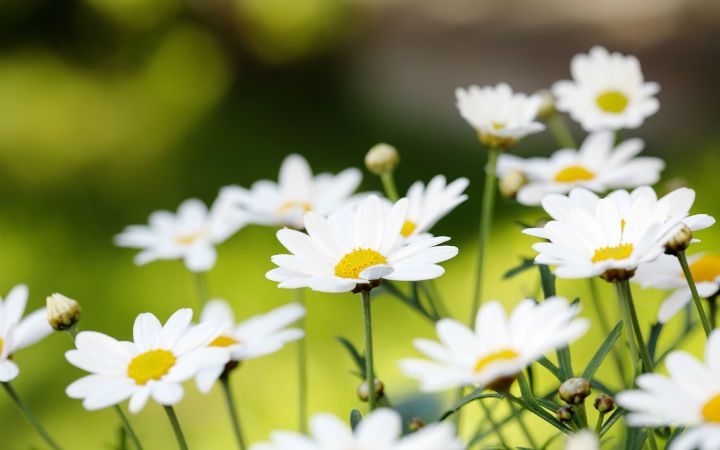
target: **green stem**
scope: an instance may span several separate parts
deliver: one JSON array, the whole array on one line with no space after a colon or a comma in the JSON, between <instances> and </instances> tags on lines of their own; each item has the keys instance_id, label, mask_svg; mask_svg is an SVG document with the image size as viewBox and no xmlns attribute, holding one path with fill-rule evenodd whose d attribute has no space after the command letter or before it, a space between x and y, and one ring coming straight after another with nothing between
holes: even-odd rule
<instances>
[{"instance_id":1,"label":"green stem","mask_svg":"<svg viewBox=\"0 0 720 450\"><path fill-rule=\"evenodd\" d=\"M124 413L122 409L119 405L115 405L113 408L118 416L127 435L133 443L133 446L138 450L144 450L138 438L127 417Z\"/></svg>"},{"instance_id":2,"label":"green stem","mask_svg":"<svg viewBox=\"0 0 720 450\"><path fill-rule=\"evenodd\" d=\"M704 310L701 299L698 293L686 256L685 251L679 251L676 255L679 261L691 291L693 300L705 333L706 337L711 333L712 329Z\"/></svg>"},{"instance_id":3,"label":"green stem","mask_svg":"<svg viewBox=\"0 0 720 450\"><path fill-rule=\"evenodd\" d=\"M369 411L374 411L376 404L375 383L373 347L372 328L372 317L370 291L364 289L361 293L361 298L363 310L365 342L365 371L368 394Z\"/></svg>"},{"instance_id":4,"label":"green stem","mask_svg":"<svg viewBox=\"0 0 720 450\"><path fill-rule=\"evenodd\" d=\"M195 280L197 296L199 307L202 308L208 300L208 292L206 274L205 272L195 272Z\"/></svg>"},{"instance_id":5,"label":"green stem","mask_svg":"<svg viewBox=\"0 0 720 450\"><path fill-rule=\"evenodd\" d=\"M558 144L563 148L577 149L577 146L573 137L562 115L555 113L549 118L548 123L550 130Z\"/></svg>"},{"instance_id":6,"label":"green stem","mask_svg":"<svg viewBox=\"0 0 720 450\"><path fill-rule=\"evenodd\" d=\"M395 184L393 172L391 170L380 175L381 180L385 191L386 195L391 201L396 202L399 198L398 192Z\"/></svg>"},{"instance_id":7,"label":"green stem","mask_svg":"<svg viewBox=\"0 0 720 450\"><path fill-rule=\"evenodd\" d=\"M598 417L595 428L595 433L597 436L601 436L601 432L604 419L605 415L605 413L600 412L598 416Z\"/></svg>"},{"instance_id":8,"label":"green stem","mask_svg":"<svg viewBox=\"0 0 720 450\"><path fill-rule=\"evenodd\" d=\"M596 278L590 278L588 279L591 298L595 311L599 319L604 336L610 335L611 327L605 309L601 303ZM613 346L611 354L619 376L622 381L625 373L622 358L616 346Z\"/></svg>"},{"instance_id":9,"label":"green stem","mask_svg":"<svg viewBox=\"0 0 720 450\"><path fill-rule=\"evenodd\" d=\"M178 446L180 450L189 450L189 449L179 422L176 414L172 406L164 406L165 411L171 424L177 440Z\"/></svg>"},{"instance_id":10,"label":"green stem","mask_svg":"<svg viewBox=\"0 0 720 450\"><path fill-rule=\"evenodd\" d=\"M307 420L308 402L307 391L308 379L307 356L306 341L307 337L306 335L303 339L298 340L297 345L298 367L298 392L299 424L299 430L304 433L307 431ZM305 306L305 298L303 289L294 289L295 302ZM303 332L307 335L306 326L305 315L299 321L299 325Z\"/></svg>"},{"instance_id":11,"label":"green stem","mask_svg":"<svg viewBox=\"0 0 720 450\"><path fill-rule=\"evenodd\" d=\"M45 429L37 418L33 414L28 406L19 395L9 382L0 383L17 406L26 419L35 429L50 447L56 450L61 450L61 448Z\"/></svg>"},{"instance_id":12,"label":"green stem","mask_svg":"<svg viewBox=\"0 0 720 450\"><path fill-rule=\"evenodd\" d=\"M496 186L496 176L497 160L500 150L488 149L488 161L486 167L485 179L478 240L478 250L476 270L476 275L469 321L471 325L474 323L477 311L480 305L482 293L484 265L485 256L487 249L487 244L492 223Z\"/></svg>"},{"instance_id":13,"label":"green stem","mask_svg":"<svg viewBox=\"0 0 720 450\"><path fill-rule=\"evenodd\" d=\"M716 329L717 303L717 296L714 296L708 299L709 309L709 315L710 325L712 329Z\"/></svg>"},{"instance_id":14,"label":"green stem","mask_svg":"<svg viewBox=\"0 0 720 450\"><path fill-rule=\"evenodd\" d=\"M240 450L246 450L246 446L241 427L239 416L234 399L233 397L229 380L229 373L224 373L220 378L221 383L226 401L237 443Z\"/></svg>"},{"instance_id":15,"label":"green stem","mask_svg":"<svg viewBox=\"0 0 720 450\"><path fill-rule=\"evenodd\" d=\"M500 444L505 450L510 448L507 443L502 432L500 427L494 419L490 410L481 398L478 403L479 403L484 412L486 418L490 423L494 433L498 439Z\"/></svg>"},{"instance_id":16,"label":"green stem","mask_svg":"<svg viewBox=\"0 0 720 450\"><path fill-rule=\"evenodd\" d=\"M575 405L575 409L577 413L578 422L581 429L588 428L588 423L585 405L584 402L579 404Z\"/></svg>"},{"instance_id":17,"label":"green stem","mask_svg":"<svg viewBox=\"0 0 720 450\"><path fill-rule=\"evenodd\" d=\"M508 399L512 413L521 429L529 444L530 444L530 448L536 449L539 448L534 439L529 429L522 416L523 410L516 407L512 400L508 398Z\"/></svg>"},{"instance_id":18,"label":"green stem","mask_svg":"<svg viewBox=\"0 0 720 450\"><path fill-rule=\"evenodd\" d=\"M654 368L654 364L648 350L639 322L632 295L630 287L629 280L625 280L616 283L623 308L626 310L626 314L630 319L632 326L632 331L636 340L636 345L635 350L639 353L636 353L641 359L643 363L643 372L651 372Z\"/></svg>"}]
</instances>

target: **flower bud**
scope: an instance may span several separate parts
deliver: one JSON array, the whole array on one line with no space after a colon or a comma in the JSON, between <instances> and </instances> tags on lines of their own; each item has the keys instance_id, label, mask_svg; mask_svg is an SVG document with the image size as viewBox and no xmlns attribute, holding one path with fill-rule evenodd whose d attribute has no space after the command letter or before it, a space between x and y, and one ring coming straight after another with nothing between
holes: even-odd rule
<instances>
[{"instance_id":1,"label":"flower bud","mask_svg":"<svg viewBox=\"0 0 720 450\"><path fill-rule=\"evenodd\" d=\"M559 408L556 412L556 416L559 421L564 423L572 420L575 414L574 409L570 406L566 405Z\"/></svg>"},{"instance_id":2,"label":"flower bud","mask_svg":"<svg viewBox=\"0 0 720 450\"><path fill-rule=\"evenodd\" d=\"M570 404L581 404L591 393L590 383L587 379L581 378L571 378L562 383L559 389L559 395L561 399Z\"/></svg>"},{"instance_id":3,"label":"flower bud","mask_svg":"<svg viewBox=\"0 0 720 450\"><path fill-rule=\"evenodd\" d=\"M367 384L364 380L357 388L357 395L360 400L366 403L369 399ZM384 385L379 379L375 379L374 385L376 400L378 400L383 397L384 393Z\"/></svg>"},{"instance_id":4,"label":"flower bud","mask_svg":"<svg viewBox=\"0 0 720 450\"><path fill-rule=\"evenodd\" d=\"M415 432L425 427L425 422L420 418L416 417L411 419L408 425L409 431L411 432Z\"/></svg>"},{"instance_id":5,"label":"flower bud","mask_svg":"<svg viewBox=\"0 0 720 450\"><path fill-rule=\"evenodd\" d=\"M81 311L80 305L75 301L59 293L55 293L46 298L48 321L52 328L58 331L63 331L72 329L80 319Z\"/></svg>"},{"instance_id":6,"label":"flower bud","mask_svg":"<svg viewBox=\"0 0 720 450\"><path fill-rule=\"evenodd\" d=\"M541 99L541 103L537 115L538 118L542 120L548 119L551 116L556 113L555 102L556 104L556 98L549 89L543 89L536 92L535 91L535 95Z\"/></svg>"},{"instance_id":7,"label":"flower bud","mask_svg":"<svg viewBox=\"0 0 720 450\"><path fill-rule=\"evenodd\" d=\"M385 143L379 143L371 148L366 155L365 160L365 164L370 172L376 175L382 175L388 173L393 172L399 163L400 159L399 154L395 147Z\"/></svg>"},{"instance_id":8,"label":"flower bud","mask_svg":"<svg viewBox=\"0 0 720 450\"><path fill-rule=\"evenodd\" d=\"M601 413L607 413L611 411L615 408L615 403L613 398L605 394L600 394L595 398L594 403L594 407Z\"/></svg>"},{"instance_id":9,"label":"flower bud","mask_svg":"<svg viewBox=\"0 0 720 450\"><path fill-rule=\"evenodd\" d=\"M688 226L683 224L682 228L666 243L666 253L673 255L675 255L680 252L686 250L690 244L693 238L693 233Z\"/></svg>"},{"instance_id":10,"label":"flower bud","mask_svg":"<svg viewBox=\"0 0 720 450\"><path fill-rule=\"evenodd\" d=\"M502 195L507 198L515 198L517 193L528 181L524 174L518 170L512 170L500 178L499 184L499 188Z\"/></svg>"}]
</instances>

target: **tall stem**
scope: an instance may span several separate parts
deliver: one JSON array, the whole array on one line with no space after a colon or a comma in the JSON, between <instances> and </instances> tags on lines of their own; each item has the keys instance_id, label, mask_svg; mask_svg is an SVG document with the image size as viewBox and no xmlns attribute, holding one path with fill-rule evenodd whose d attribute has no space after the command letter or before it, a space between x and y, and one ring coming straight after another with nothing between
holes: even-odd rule
<instances>
[{"instance_id":1,"label":"tall stem","mask_svg":"<svg viewBox=\"0 0 720 450\"><path fill-rule=\"evenodd\" d=\"M167 415L172 427L175 434L179 449L182 450L189 450L187 443L180 425L176 414L172 406L164 406L164 409Z\"/></svg>"},{"instance_id":2,"label":"tall stem","mask_svg":"<svg viewBox=\"0 0 720 450\"><path fill-rule=\"evenodd\" d=\"M365 342L365 371L368 394L369 410L374 410L376 405L375 382L373 348L372 329L372 318L370 292L368 289L361 292L361 296L363 311Z\"/></svg>"},{"instance_id":3,"label":"tall stem","mask_svg":"<svg viewBox=\"0 0 720 450\"><path fill-rule=\"evenodd\" d=\"M298 373L298 396L299 430L304 433L307 431L308 396L307 397L308 381L307 354L306 342L307 338L306 323L305 315L299 321L299 325L305 334L304 338L297 341ZM295 302L305 306L305 298L303 289L294 289Z\"/></svg>"},{"instance_id":4,"label":"tall stem","mask_svg":"<svg viewBox=\"0 0 720 450\"><path fill-rule=\"evenodd\" d=\"M605 309L601 303L600 299L600 295L598 291L597 280L594 278L589 278L588 280L591 297L592 302L600 322L604 336L609 335L611 330L609 321ZM611 354L621 380L622 380L625 373L621 356L616 346L613 346Z\"/></svg>"},{"instance_id":5,"label":"tall stem","mask_svg":"<svg viewBox=\"0 0 720 450\"><path fill-rule=\"evenodd\" d=\"M548 125L557 143L563 148L569 148L574 149L577 147L574 139L563 117L559 113L555 113L548 119Z\"/></svg>"},{"instance_id":6,"label":"tall stem","mask_svg":"<svg viewBox=\"0 0 720 450\"><path fill-rule=\"evenodd\" d=\"M195 281L197 296L198 304L201 309L204 306L208 299L208 292L206 274L205 272L195 272Z\"/></svg>"},{"instance_id":7,"label":"tall stem","mask_svg":"<svg viewBox=\"0 0 720 450\"><path fill-rule=\"evenodd\" d=\"M711 333L712 329L707 317L695 284L686 256L685 251L680 251L676 254L691 291L693 300L705 333L706 337Z\"/></svg>"},{"instance_id":8,"label":"tall stem","mask_svg":"<svg viewBox=\"0 0 720 450\"><path fill-rule=\"evenodd\" d=\"M654 369L654 365L642 333L634 303L630 287L629 280L625 280L616 283L618 290L619 297L627 316L630 320L632 325L632 329L636 342L635 350L637 351L636 355L640 357L643 363L643 372L650 372Z\"/></svg>"},{"instance_id":9,"label":"tall stem","mask_svg":"<svg viewBox=\"0 0 720 450\"><path fill-rule=\"evenodd\" d=\"M232 393L229 378L229 373L224 373L220 378L221 383L226 401L237 443L240 450L246 450L246 446L241 427L239 416Z\"/></svg>"},{"instance_id":10,"label":"tall stem","mask_svg":"<svg viewBox=\"0 0 720 450\"><path fill-rule=\"evenodd\" d=\"M395 184L393 172L392 171L388 172L384 172L380 176L385 192L387 196L391 201L395 202L399 199L399 195Z\"/></svg>"},{"instance_id":11,"label":"tall stem","mask_svg":"<svg viewBox=\"0 0 720 450\"><path fill-rule=\"evenodd\" d=\"M134 447L138 450L144 450L138 438L127 417L124 413L122 409L119 405L115 405L113 409L114 409L120 420L124 429L132 442Z\"/></svg>"},{"instance_id":12,"label":"tall stem","mask_svg":"<svg viewBox=\"0 0 720 450\"><path fill-rule=\"evenodd\" d=\"M487 249L487 244L492 223L496 186L496 169L499 150L489 149L486 170L478 240L478 249L475 284L473 292L472 305L469 318L469 324L473 324L477 310L480 304L482 293L485 254Z\"/></svg>"},{"instance_id":13,"label":"tall stem","mask_svg":"<svg viewBox=\"0 0 720 450\"><path fill-rule=\"evenodd\" d=\"M37 418L33 414L28 406L19 395L9 382L0 383L17 406L28 422L34 427L37 432L53 450L61 450L61 448L45 429Z\"/></svg>"}]
</instances>

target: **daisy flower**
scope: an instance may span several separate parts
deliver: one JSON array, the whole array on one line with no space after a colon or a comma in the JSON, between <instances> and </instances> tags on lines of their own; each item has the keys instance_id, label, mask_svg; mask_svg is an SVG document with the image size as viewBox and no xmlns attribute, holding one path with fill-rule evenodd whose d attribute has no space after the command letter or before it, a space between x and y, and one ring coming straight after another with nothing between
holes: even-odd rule
<instances>
[{"instance_id":1,"label":"daisy flower","mask_svg":"<svg viewBox=\"0 0 720 450\"><path fill-rule=\"evenodd\" d=\"M528 181L517 193L517 202L530 206L536 206L540 204L544 196L551 193L568 193L572 188L581 187L597 192L604 192L611 189L634 187L653 184L657 182L665 165L661 159L650 157L636 157L645 147L641 139L629 139L615 146L613 132L603 131L590 134L585 140L578 150L570 149L560 149L549 158L535 158L523 159L513 155L500 155L498 162L498 172L501 177L513 171L520 171Z\"/></svg>"},{"instance_id":2,"label":"daisy flower","mask_svg":"<svg viewBox=\"0 0 720 450\"><path fill-rule=\"evenodd\" d=\"M488 86L484 87L472 86L467 89L460 88L456 89L456 104L462 117L478 132L481 141L491 148L506 148L513 145L524 136L544 130L544 125L535 120L543 100L537 95L528 96L520 93L514 93L509 85L505 83L501 83L495 86Z\"/></svg>"},{"instance_id":3,"label":"daisy flower","mask_svg":"<svg viewBox=\"0 0 720 450\"><path fill-rule=\"evenodd\" d=\"M444 176L438 174L426 186L420 181L415 182L407 192L408 206L406 219L400 232L406 238L424 235L441 219L460 204L467 200L468 196L463 194L469 183L468 178L460 178L448 184Z\"/></svg>"},{"instance_id":4,"label":"daisy flower","mask_svg":"<svg viewBox=\"0 0 720 450\"><path fill-rule=\"evenodd\" d=\"M135 256L135 264L142 265L157 260L183 259L187 268L194 272L206 272L214 266L216 259L215 245L222 243L246 224L246 219L243 213L234 208L220 197L214 203L209 211L202 201L195 199L188 199L179 206L177 214L167 211L156 211L149 216L149 225L131 225L115 238L115 244L122 247L137 248L143 250Z\"/></svg>"},{"instance_id":5,"label":"daisy flower","mask_svg":"<svg viewBox=\"0 0 720 450\"><path fill-rule=\"evenodd\" d=\"M566 112L587 131L614 130L625 128L638 128L646 118L656 113L659 108L659 102L654 96L661 90L657 83L645 81L640 65L636 57L623 55L619 53L609 53L604 47L593 47L588 54L578 54L573 57L571 64L572 81L566 80L556 82L553 87L553 92L556 97L556 108L560 111Z\"/></svg>"},{"instance_id":6,"label":"daisy flower","mask_svg":"<svg viewBox=\"0 0 720 450\"><path fill-rule=\"evenodd\" d=\"M687 304L692 300L691 292L677 257L662 254L656 261L640 265L633 280L645 288L652 288L670 290L675 291L663 301L658 313L658 322L663 323L668 321ZM700 297L705 298L710 298L718 294L720 290L720 254L708 253L701 253L688 257L688 263Z\"/></svg>"},{"instance_id":7,"label":"daisy flower","mask_svg":"<svg viewBox=\"0 0 720 450\"><path fill-rule=\"evenodd\" d=\"M314 290L325 292L346 292L372 288L382 279L405 281L417 281L436 278L444 274L444 269L438 263L454 257L459 251L456 247L438 245L449 240L448 236L419 239L413 242L406 242L400 233L407 217L408 199L401 199L388 210L377 196L372 195L362 200L355 211L343 211L326 218L315 212L306 213L304 222L307 233L284 228L277 233L278 238L291 254L275 255L271 259L278 267L266 273L268 279L278 282L280 288L294 288L309 287Z\"/></svg>"},{"instance_id":8,"label":"daisy flower","mask_svg":"<svg viewBox=\"0 0 720 450\"><path fill-rule=\"evenodd\" d=\"M552 297L539 304L527 298L516 307L508 318L501 304L495 300L484 304L477 313L474 330L453 319L443 319L437 322L436 329L440 342L424 339L415 339L414 346L430 360L408 359L400 361L400 367L406 375L419 380L421 390L431 392L466 386L484 387L501 389L507 386L524 369L547 353L565 347L585 333L589 325L588 320L575 318L580 308L576 305L570 305L565 298Z\"/></svg>"},{"instance_id":9,"label":"daisy flower","mask_svg":"<svg viewBox=\"0 0 720 450\"><path fill-rule=\"evenodd\" d=\"M402 420L400 414L390 409L384 408L373 411L362 420L355 431L336 416L329 414L318 414L313 417L310 424L311 436L306 436L295 432L277 431L271 434L270 442L254 444L250 450L463 450L465 446L461 440L455 436L454 426L449 423L441 423L431 424L407 436L402 436Z\"/></svg>"},{"instance_id":10,"label":"daisy flower","mask_svg":"<svg viewBox=\"0 0 720 450\"><path fill-rule=\"evenodd\" d=\"M194 377L203 369L228 363L228 353L222 349L207 346L219 335L221 329L210 322L191 327L192 310L187 308L176 311L163 326L152 313L141 313L134 322L133 342L120 341L101 333L89 331L78 333L75 342L77 349L66 352L66 359L73 365L91 373L68 386L66 392L69 397L83 400L83 406L89 410L95 410L118 404L129 398L129 410L133 413L140 412L150 397L161 405L170 406L179 403L185 393L181 383Z\"/></svg>"},{"instance_id":11,"label":"daisy flower","mask_svg":"<svg viewBox=\"0 0 720 450\"><path fill-rule=\"evenodd\" d=\"M621 392L616 398L619 405L628 410L627 422L629 426L640 427L684 426L688 428L670 444L669 450L715 450L720 444L720 331L716 330L709 336L705 349L705 364L683 351L675 351L668 355L665 363L669 376L651 373L639 376L636 381L639 389Z\"/></svg>"},{"instance_id":12,"label":"daisy flower","mask_svg":"<svg viewBox=\"0 0 720 450\"><path fill-rule=\"evenodd\" d=\"M4 301L0 298L0 382L9 382L18 376L19 368L12 360L13 353L30 346L50 335L54 331L47 320L47 313L45 308L34 311L24 318L23 317L26 308L28 297L28 289L26 285L20 284L11 289Z\"/></svg>"},{"instance_id":13,"label":"daisy flower","mask_svg":"<svg viewBox=\"0 0 720 450\"><path fill-rule=\"evenodd\" d=\"M585 429L568 436L564 449L567 450L600 450L600 442L595 433L587 429Z\"/></svg>"},{"instance_id":14,"label":"daisy flower","mask_svg":"<svg viewBox=\"0 0 720 450\"><path fill-rule=\"evenodd\" d=\"M230 361L235 363L268 355L280 350L286 343L303 338L304 334L302 330L287 327L301 318L305 315L305 309L302 305L295 303L283 306L263 315L256 316L236 324L232 308L224 299L214 299L207 302L201 313L200 323L209 323L213 324L221 329L220 335L211 342L209 346L227 349ZM202 392L208 392L225 370L226 364L220 364L199 372L196 379L198 387Z\"/></svg>"},{"instance_id":15,"label":"daisy flower","mask_svg":"<svg viewBox=\"0 0 720 450\"><path fill-rule=\"evenodd\" d=\"M249 221L256 224L274 226L286 226L301 230L304 226L303 217L306 212L313 211L322 215L328 215L346 206L359 186L362 178L360 170L351 167L335 175L328 173L321 173L314 176L308 163L301 155L291 154L285 158L280 168L278 182L263 180L255 182L249 190L235 185L223 188L220 195L247 212Z\"/></svg>"},{"instance_id":16,"label":"daisy flower","mask_svg":"<svg viewBox=\"0 0 720 450\"><path fill-rule=\"evenodd\" d=\"M703 214L690 216L689 210L694 200L694 191L685 188L676 190L659 199L650 187L639 187L631 193L623 190L613 192L603 199L583 188L573 189L567 196L554 194L547 195L542 202L543 209L554 219L542 228L525 229L524 233L551 241L534 244L533 248L540 253L536 258L536 263L558 266L555 272L560 278L586 278L605 274L611 277L622 272L631 273L641 264L656 260L665 250L665 245L685 223L692 230L702 229L714 223L714 218Z\"/></svg>"}]
</instances>

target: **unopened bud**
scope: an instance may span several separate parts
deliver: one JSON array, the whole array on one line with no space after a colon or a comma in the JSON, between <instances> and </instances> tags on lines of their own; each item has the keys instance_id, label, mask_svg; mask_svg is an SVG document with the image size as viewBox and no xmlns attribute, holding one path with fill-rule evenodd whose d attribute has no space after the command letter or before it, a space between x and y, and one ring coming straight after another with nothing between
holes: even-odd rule
<instances>
[{"instance_id":1,"label":"unopened bud","mask_svg":"<svg viewBox=\"0 0 720 450\"><path fill-rule=\"evenodd\" d=\"M411 419L408 425L408 426L410 432L414 432L419 430L425 427L425 422L421 419L416 417Z\"/></svg>"},{"instance_id":2,"label":"unopened bud","mask_svg":"<svg viewBox=\"0 0 720 450\"><path fill-rule=\"evenodd\" d=\"M52 328L58 331L63 331L72 329L80 319L81 311L80 305L75 301L59 293L55 293L46 298L48 321Z\"/></svg>"},{"instance_id":3,"label":"unopened bud","mask_svg":"<svg viewBox=\"0 0 720 450\"><path fill-rule=\"evenodd\" d=\"M544 120L556 113L556 107L555 109L556 99L554 95L553 95L551 91L547 89L536 91L535 95L541 99L541 103L537 115L538 119Z\"/></svg>"},{"instance_id":4,"label":"unopened bud","mask_svg":"<svg viewBox=\"0 0 720 450\"><path fill-rule=\"evenodd\" d=\"M605 394L600 394L595 398L594 403L594 407L601 413L607 413L611 411L615 408L615 403L613 398Z\"/></svg>"},{"instance_id":5,"label":"unopened bud","mask_svg":"<svg viewBox=\"0 0 720 450\"><path fill-rule=\"evenodd\" d=\"M371 148L366 155L365 160L365 164L369 171L376 175L382 175L394 171L400 161L399 153L395 147L385 143L379 143Z\"/></svg>"},{"instance_id":6,"label":"unopened bud","mask_svg":"<svg viewBox=\"0 0 720 450\"><path fill-rule=\"evenodd\" d=\"M666 253L673 255L675 255L680 252L686 250L689 246L693 238L693 233L688 226L683 224L682 228L666 243Z\"/></svg>"},{"instance_id":7,"label":"unopened bud","mask_svg":"<svg viewBox=\"0 0 720 450\"><path fill-rule=\"evenodd\" d=\"M556 412L556 416L559 421L564 423L572 420L575 414L574 409L570 406L566 405L559 408Z\"/></svg>"},{"instance_id":8,"label":"unopened bud","mask_svg":"<svg viewBox=\"0 0 720 450\"><path fill-rule=\"evenodd\" d=\"M571 378L562 383L558 391L561 399L570 404L581 404L591 393L590 383L587 379L581 378Z\"/></svg>"},{"instance_id":9,"label":"unopened bud","mask_svg":"<svg viewBox=\"0 0 720 450\"><path fill-rule=\"evenodd\" d=\"M499 184L499 188L502 195L507 198L514 198L522 187L526 185L528 181L525 175L520 170L512 170L500 178Z\"/></svg>"},{"instance_id":10,"label":"unopened bud","mask_svg":"<svg viewBox=\"0 0 720 450\"><path fill-rule=\"evenodd\" d=\"M357 391L357 395L360 400L366 403L369 399L367 384L366 382L362 382L358 387ZM375 395L376 401L383 397L384 393L384 385L379 379L375 379L374 383Z\"/></svg>"}]
</instances>

